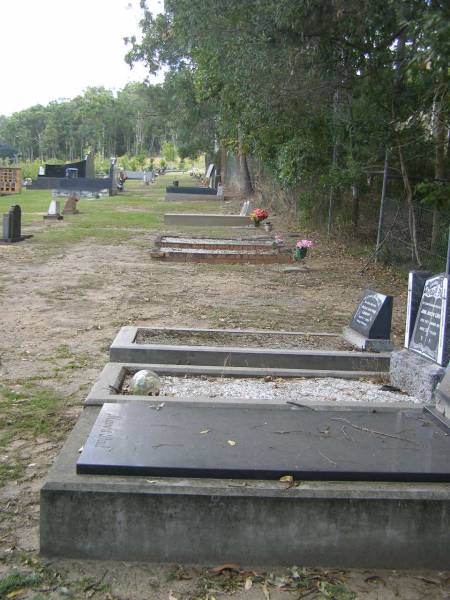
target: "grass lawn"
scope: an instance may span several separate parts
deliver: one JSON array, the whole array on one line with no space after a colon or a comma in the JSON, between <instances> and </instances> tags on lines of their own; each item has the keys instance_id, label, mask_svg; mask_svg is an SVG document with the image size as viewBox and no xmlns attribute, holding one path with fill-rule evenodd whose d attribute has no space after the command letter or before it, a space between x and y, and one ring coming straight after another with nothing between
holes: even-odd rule
<instances>
[{"instance_id":1,"label":"grass lawn","mask_svg":"<svg viewBox=\"0 0 450 600\"><path fill-rule=\"evenodd\" d=\"M0 209L3 214L13 204L19 204L22 209L22 227L24 235L29 232L35 234L29 243L34 244L46 244L51 246L80 241L86 238L93 238L99 243L110 243L113 239L119 242L132 238L137 230L164 230L163 216L165 212L218 212L220 207L217 201L193 202L164 202L165 187L171 184L175 176L180 181L180 185L197 185L190 176L170 173L157 178L155 183L147 187L140 181L126 181L125 192L112 197L103 197L99 199L81 199L79 205L80 215L65 215L62 222L44 222L42 216L47 212L52 196L50 190L29 191L25 190L20 194L0 197ZM61 200L61 210L65 204Z\"/></svg>"}]
</instances>

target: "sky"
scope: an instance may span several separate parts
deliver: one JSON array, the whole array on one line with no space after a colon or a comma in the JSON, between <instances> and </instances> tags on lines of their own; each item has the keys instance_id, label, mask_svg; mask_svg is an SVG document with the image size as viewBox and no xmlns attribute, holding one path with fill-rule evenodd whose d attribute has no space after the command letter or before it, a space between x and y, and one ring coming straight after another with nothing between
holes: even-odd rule
<instances>
[{"instance_id":1,"label":"sky","mask_svg":"<svg viewBox=\"0 0 450 600\"><path fill-rule=\"evenodd\" d=\"M37 104L45 105L54 100L75 97L88 87L103 86L109 89L120 89L129 81L143 81L148 74L142 64L131 69L123 60L127 49L122 38L135 34L139 36L138 20L141 14L138 0L1 0L1 14L0 53L1 58L0 99L0 114L8 115ZM152 12L163 11L163 0L147 0L147 5ZM160 76L149 80L153 82L162 80Z\"/></svg>"}]
</instances>

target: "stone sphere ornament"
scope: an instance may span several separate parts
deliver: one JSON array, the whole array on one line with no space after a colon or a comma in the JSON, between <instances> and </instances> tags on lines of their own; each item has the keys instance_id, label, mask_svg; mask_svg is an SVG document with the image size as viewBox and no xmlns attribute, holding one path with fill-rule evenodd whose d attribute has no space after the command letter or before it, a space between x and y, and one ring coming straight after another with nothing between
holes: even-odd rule
<instances>
[{"instance_id":1,"label":"stone sphere ornament","mask_svg":"<svg viewBox=\"0 0 450 600\"><path fill-rule=\"evenodd\" d=\"M131 394L139 395L158 396L161 388L161 381L158 375L152 371L147 369L143 369L135 373L131 380L130 387Z\"/></svg>"}]
</instances>

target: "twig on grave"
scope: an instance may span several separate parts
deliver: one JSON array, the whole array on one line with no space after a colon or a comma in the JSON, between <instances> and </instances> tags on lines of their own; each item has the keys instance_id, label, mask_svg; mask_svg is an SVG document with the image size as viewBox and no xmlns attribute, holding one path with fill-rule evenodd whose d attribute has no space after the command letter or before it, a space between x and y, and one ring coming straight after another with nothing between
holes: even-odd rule
<instances>
[{"instance_id":1,"label":"twig on grave","mask_svg":"<svg viewBox=\"0 0 450 600\"><path fill-rule=\"evenodd\" d=\"M318 453L329 462L334 465L336 466L338 464L330 458L319 450L318 449Z\"/></svg>"},{"instance_id":2,"label":"twig on grave","mask_svg":"<svg viewBox=\"0 0 450 600\"><path fill-rule=\"evenodd\" d=\"M341 429L342 432L345 438L350 439L352 441L354 441L352 437L348 434L345 428L345 425L343 425Z\"/></svg>"},{"instance_id":3,"label":"twig on grave","mask_svg":"<svg viewBox=\"0 0 450 600\"><path fill-rule=\"evenodd\" d=\"M346 423L353 428L357 430L390 438L396 439L410 443L415 445L419 445L415 441L400 437L399 436L382 432L365 427L356 425L347 419L343 418L333 418L330 420L337 421L342 421Z\"/></svg>"},{"instance_id":4,"label":"twig on grave","mask_svg":"<svg viewBox=\"0 0 450 600\"><path fill-rule=\"evenodd\" d=\"M108 570L106 570L103 575L99 580L88 585L82 590L85 592L92 590L99 591L99 587L105 578L108 572Z\"/></svg>"},{"instance_id":5,"label":"twig on grave","mask_svg":"<svg viewBox=\"0 0 450 600\"><path fill-rule=\"evenodd\" d=\"M312 411L315 411L316 409L309 405L307 405L291 400L287 400L286 403L297 406L298 407L305 408Z\"/></svg>"}]
</instances>

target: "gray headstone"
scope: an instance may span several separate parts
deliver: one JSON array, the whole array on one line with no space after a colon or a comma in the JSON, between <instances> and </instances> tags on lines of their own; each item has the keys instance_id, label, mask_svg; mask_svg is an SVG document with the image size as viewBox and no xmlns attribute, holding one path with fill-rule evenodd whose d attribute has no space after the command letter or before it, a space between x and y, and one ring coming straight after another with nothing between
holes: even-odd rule
<instances>
[{"instance_id":1,"label":"gray headstone","mask_svg":"<svg viewBox=\"0 0 450 600\"><path fill-rule=\"evenodd\" d=\"M213 163L212 163L210 164L209 165L206 174L206 178L210 178L212 175L213 171L215 167Z\"/></svg>"},{"instance_id":2,"label":"gray headstone","mask_svg":"<svg viewBox=\"0 0 450 600\"><path fill-rule=\"evenodd\" d=\"M409 348L409 346L412 336L416 319L426 280L433 274L427 271L410 271L408 279L407 315L406 317L405 336L405 340L404 344L405 348Z\"/></svg>"},{"instance_id":3,"label":"gray headstone","mask_svg":"<svg viewBox=\"0 0 450 600\"><path fill-rule=\"evenodd\" d=\"M427 279L425 283L410 343L409 349L443 366L448 364L450 357L450 342L448 329L449 313L448 291L449 287L449 277L444 274L440 274Z\"/></svg>"},{"instance_id":4,"label":"gray headstone","mask_svg":"<svg viewBox=\"0 0 450 600\"><path fill-rule=\"evenodd\" d=\"M375 291L367 289L350 322L350 328L370 339L390 339L393 302L393 297L389 295L385 295Z\"/></svg>"}]
</instances>

